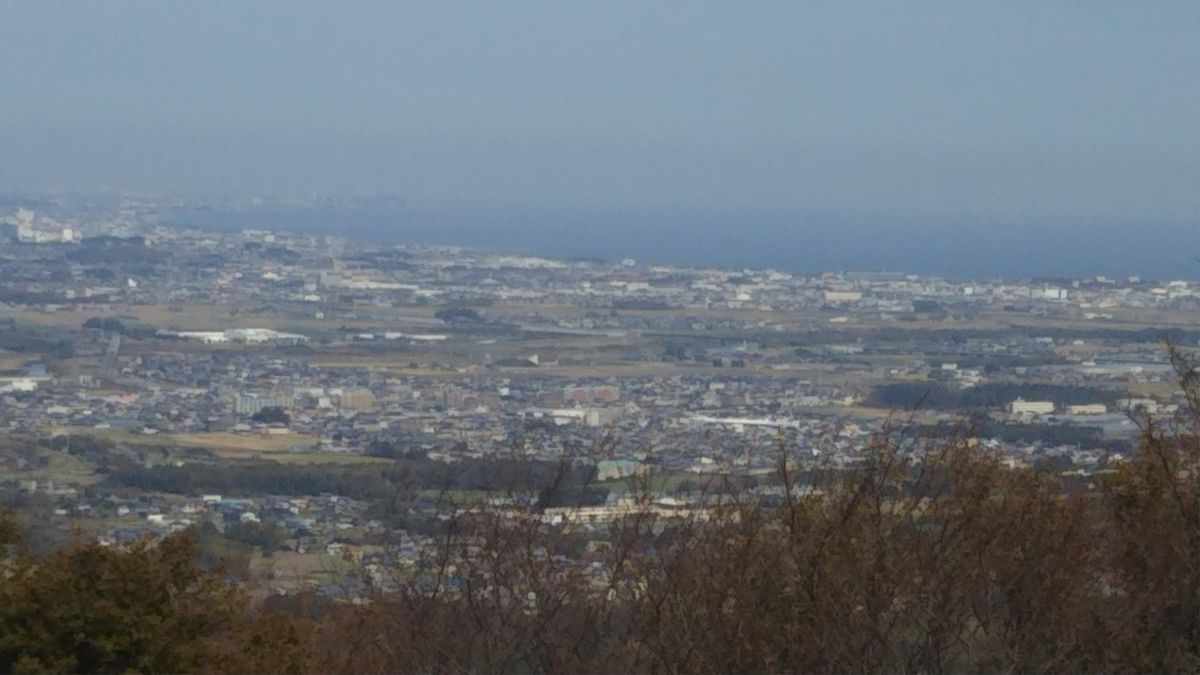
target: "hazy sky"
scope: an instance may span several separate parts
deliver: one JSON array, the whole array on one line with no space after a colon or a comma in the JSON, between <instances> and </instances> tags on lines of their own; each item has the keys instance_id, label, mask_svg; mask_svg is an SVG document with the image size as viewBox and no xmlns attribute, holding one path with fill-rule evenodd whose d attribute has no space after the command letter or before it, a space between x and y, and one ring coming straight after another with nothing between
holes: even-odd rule
<instances>
[{"instance_id":1,"label":"hazy sky","mask_svg":"<svg viewBox=\"0 0 1200 675\"><path fill-rule=\"evenodd\" d=\"M386 192L426 199L467 199L547 206L746 206L859 214L941 215L1200 222L1200 1L1177 2L751 2L427 2L15 2L0 2L0 189L46 188L321 193Z\"/></svg>"}]
</instances>

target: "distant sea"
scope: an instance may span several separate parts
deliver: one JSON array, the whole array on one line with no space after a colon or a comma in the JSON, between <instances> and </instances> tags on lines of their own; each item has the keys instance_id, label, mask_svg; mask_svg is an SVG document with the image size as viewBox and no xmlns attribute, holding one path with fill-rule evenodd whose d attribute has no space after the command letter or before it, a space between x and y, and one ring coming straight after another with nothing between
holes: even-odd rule
<instances>
[{"instance_id":1,"label":"distant sea","mask_svg":"<svg viewBox=\"0 0 1200 675\"><path fill-rule=\"evenodd\" d=\"M268 206L243 209L179 210L167 216L168 223L226 231L258 228L345 236L387 243L440 244L562 258L635 259L640 262L697 266L770 268L797 273L837 271L892 271L962 279L1083 277L1101 275L1161 280L1200 278L1200 224L1060 222L989 222L966 219L954 222L787 213L751 209L669 210L564 210L468 205L412 205L392 203L293 207Z\"/></svg>"}]
</instances>

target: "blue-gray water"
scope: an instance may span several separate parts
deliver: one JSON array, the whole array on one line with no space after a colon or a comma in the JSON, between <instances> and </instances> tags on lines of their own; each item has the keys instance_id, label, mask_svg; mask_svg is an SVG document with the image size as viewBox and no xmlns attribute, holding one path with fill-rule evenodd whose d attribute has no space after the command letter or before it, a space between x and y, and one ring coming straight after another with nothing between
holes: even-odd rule
<instances>
[{"instance_id":1,"label":"blue-gray water","mask_svg":"<svg viewBox=\"0 0 1200 675\"><path fill-rule=\"evenodd\" d=\"M260 228L348 236L383 242L443 244L560 257L585 257L611 260L632 257L644 262L702 266L772 268L800 273L845 270L887 270L957 278L1126 276L1135 274L1147 279L1200 278L1200 224L1057 222L936 222L912 219L862 218L815 214L792 214L749 209L576 211L486 206L419 206L391 204L178 211L168 218L174 224L229 230Z\"/></svg>"}]
</instances>

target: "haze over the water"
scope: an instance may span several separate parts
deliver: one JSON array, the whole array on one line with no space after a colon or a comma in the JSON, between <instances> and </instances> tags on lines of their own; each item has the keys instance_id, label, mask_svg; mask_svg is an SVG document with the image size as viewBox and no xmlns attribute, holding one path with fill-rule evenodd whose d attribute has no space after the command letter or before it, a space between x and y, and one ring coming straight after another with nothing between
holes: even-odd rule
<instances>
[{"instance_id":1,"label":"haze over the water","mask_svg":"<svg viewBox=\"0 0 1200 675\"><path fill-rule=\"evenodd\" d=\"M307 195L391 194L433 206L382 213L361 210L334 217L275 210L264 224L408 239L505 246L559 255L633 256L652 260L799 269L882 268L963 276L1105 274L1196 277L1200 243L1200 2L1143 3L1090 1L1073 3L961 2L849 3L469 3L325 2L0 3L0 189Z\"/></svg>"}]
</instances>

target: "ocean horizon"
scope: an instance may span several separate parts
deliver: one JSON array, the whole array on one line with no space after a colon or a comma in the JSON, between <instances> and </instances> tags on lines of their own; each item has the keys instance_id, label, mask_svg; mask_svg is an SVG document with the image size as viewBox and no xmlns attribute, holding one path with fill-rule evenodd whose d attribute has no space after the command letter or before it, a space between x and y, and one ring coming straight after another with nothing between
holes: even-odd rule
<instances>
[{"instance_id":1,"label":"ocean horizon","mask_svg":"<svg viewBox=\"0 0 1200 675\"><path fill-rule=\"evenodd\" d=\"M1161 280L1200 278L1200 226L1165 223L1099 223L1088 221L1000 221L868 217L740 209L562 209L474 205L390 205L278 206L176 210L166 217L166 224L229 231L260 228L315 234L333 234L388 244L456 245L469 248L561 258L632 259L651 264L733 268L768 268L803 274L850 270L888 271L963 279L1005 278L1138 277Z\"/></svg>"}]
</instances>

